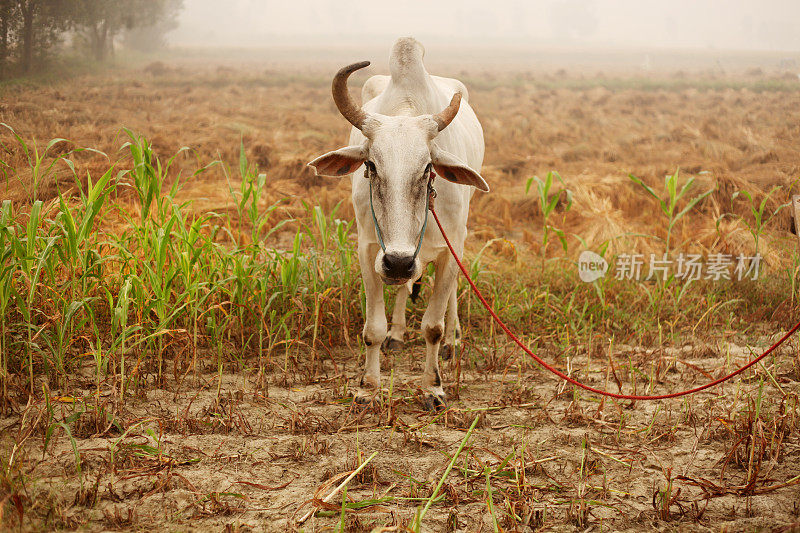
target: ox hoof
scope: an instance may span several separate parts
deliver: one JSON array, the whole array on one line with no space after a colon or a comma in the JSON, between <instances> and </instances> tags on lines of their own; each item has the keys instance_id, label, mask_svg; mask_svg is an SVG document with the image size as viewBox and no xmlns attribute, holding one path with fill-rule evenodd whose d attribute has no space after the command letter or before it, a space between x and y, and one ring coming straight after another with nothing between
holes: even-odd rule
<instances>
[{"instance_id":1,"label":"ox hoof","mask_svg":"<svg viewBox=\"0 0 800 533\"><path fill-rule=\"evenodd\" d=\"M423 405L425 410L433 412L439 412L444 410L448 408L445 395L443 394L425 393L423 399Z\"/></svg>"},{"instance_id":2,"label":"ox hoof","mask_svg":"<svg viewBox=\"0 0 800 533\"><path fill-rule=\"evenodd\" d=\"M442 360L446 361L452 359L453 355L458 353L460 346L446 344L441 347L440 352L440 356Z\"/></svg>"},{"instance_id":3,"label":"ox hoof","mask_svg":"<svg viewBox=\"0 0 800 533\"><path fill-rule=\"evenodd\" d=\"M353 398L354 403L362 406L366 406L373 404L380 388L380 380L371 377L365 374L362 377Z\"/></svg>"},{"instance_id":4,"label":"ox hoof","mask_svg":"<svg viewBox=\"0 0 800 533\"><path fill-rule=\"evenodd\" d=\"M396 339L390 337L386 337L382 344L382 348L385 352L398 351L404 349L404 341Z\"/></svg>"},{"instance_id":5,"label":"ox hoof","mask_svg":"<svg viewBox=\"0 0 800 533\"><path fill-rule=\"evenodd\" d=\"M377 396L377 390L373 389L368 389L360 388L354 395L353 400L354 404L363 408L366 408L374 404Z\"/></svg>"}]
</instances>

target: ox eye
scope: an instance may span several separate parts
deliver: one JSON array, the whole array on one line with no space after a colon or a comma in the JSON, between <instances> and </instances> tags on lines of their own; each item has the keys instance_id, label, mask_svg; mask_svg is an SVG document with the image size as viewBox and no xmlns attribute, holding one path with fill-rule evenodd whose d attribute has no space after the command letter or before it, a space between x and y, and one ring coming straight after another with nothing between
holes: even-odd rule
<instances>
[{"instance_id":1,"label":"ox eye","mask_svg":"<svg viewBox=\"0 0 800 533\"><path fill-rule=\"evenodd\" d=\"M365 163L366 171L370 174L375 175L376 173L376 169L375 165L372 161L367 160Z\"/></svg>"}]
</instances>

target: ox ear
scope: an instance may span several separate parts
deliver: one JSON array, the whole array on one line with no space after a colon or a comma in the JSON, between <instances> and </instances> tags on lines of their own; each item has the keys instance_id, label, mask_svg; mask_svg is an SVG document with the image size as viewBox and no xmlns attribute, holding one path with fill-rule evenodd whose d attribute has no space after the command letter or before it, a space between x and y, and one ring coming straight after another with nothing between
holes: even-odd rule
<instances>
[{"instance_id":1,"label":"ox ear","mask_svg":"<svg viewBox=\"0 0 800 533\"><path fill-rule=\"evenodd\" d=\"M340 177L353 173L366 159L366 151L365 146L361 145L350 146L334 151L325 154L308 163L308 166L313 167L318 176Z\"/></svg>"},{"instance_id":2,"label":"ox ear","mask_svg":"<svg viewBox=\"0 0 800 533\"><path fill-rule=\"evenodd\" d=\"M484 192L489 192L489 186L479 173L469 167L452 154L442 149L437 149L433 155L432 160L434 169L438 175L445 179L454 183L465 185L471 185Z\"/></svg>"}]
</instances>

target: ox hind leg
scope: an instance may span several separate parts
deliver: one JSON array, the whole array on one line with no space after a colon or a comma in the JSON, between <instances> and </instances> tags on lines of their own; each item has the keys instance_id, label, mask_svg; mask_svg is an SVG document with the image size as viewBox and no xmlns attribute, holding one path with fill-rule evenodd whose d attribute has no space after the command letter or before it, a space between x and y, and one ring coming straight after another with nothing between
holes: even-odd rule
<instances>
[{"instance_id":1,"label":"ox hind leg","mask_svg":"<svg viewBox=\"0 0 800 533\"><path fill-rule=\"evenodd\" d=\"M360 386L355 396L355 400L360 403L365 403L371 401L380 389L381 380L380 373L380 349L387 332L387 325L383 293L383 284L373 267L375 256L377 252L377 245L372 244L358 247L360 267L365 292L366 306L365 324L363 330L363 337L366 348L366 358L364 372L360 382Z\"/></svg>"},{"instance_id":2,"label":"ox hind leg","mask_svg":"<svg viewBox=\"0 0 800 533\"><path fill-rule=\"evenodd\" d=\"M399 288L396 297L392 315L391 328L383 343L383 349L386 351L392 351L404 349L404 338L406 331L406 306L409 295L408 284L402 284Z\"/></svg>"},{"instance_id":3,"label":"ox hind leg","mask_svg":"<svg viewBox=\"0 0 800 533\"><path fill-rule=\"evenodd\" d=\"M440 346L445 334L444 321L445 315L451 296L455 294L455 288L457 277L456 264L448 254L443 254L436 262L436 273L431 297L422 320L422 330L426 345L426 354L425 369L422 376L421 385L423 391L425 407L430 410L440 410L446 408L446 396L443 389L438 360Z\"/></svg>"},{"instance_id":4,"label":"ox hind leg","mask_svg":"<svg viewBox=\"0 0 800 533\"><path fill-rule=\"evenodd\" d=\"M440 351L440 355L443 360L449 360L454 354L457 355L460 349L462 335L460 323L458 315L458 301L457 303L458 284L454 283L453 290L450 295L448 301L446 316L444 343Z\"/></svg>"}]
</instances>

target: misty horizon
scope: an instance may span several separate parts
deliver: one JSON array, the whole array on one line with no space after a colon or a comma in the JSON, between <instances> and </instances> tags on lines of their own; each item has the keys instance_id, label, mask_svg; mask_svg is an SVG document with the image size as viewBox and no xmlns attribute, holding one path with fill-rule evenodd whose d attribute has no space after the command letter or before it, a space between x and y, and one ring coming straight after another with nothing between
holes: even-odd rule
<instances>
[{"instance_id":1,"label":"misty horizon","mask_svg":"<svg viewBox=\"0 0 800 533\"><path fill-rule=\"evenodd\" d=\"M489 7L481 0L444 0L434 4L417 0L405 1L401 7L385 3L373 3L369 10L340 1L322 0L297 0L291 3L261 2L254 0L230 0L223 11L215 0L187 0L178 18L178 27L168 35L170 43L177 47L240 47L318 45L337 46L391 43L399 36L410 35L432 44L469 45L473 47L523 46L540 48L581 47L665 49L704 49L800 52L800 32L795 31L795 22L800 19L800 3L787 0L773 0L759 3L743 0L720 2L709 0L675 0L671 2L638 2L630 0L500 0Z\"/></svg>"}]
</instances>

